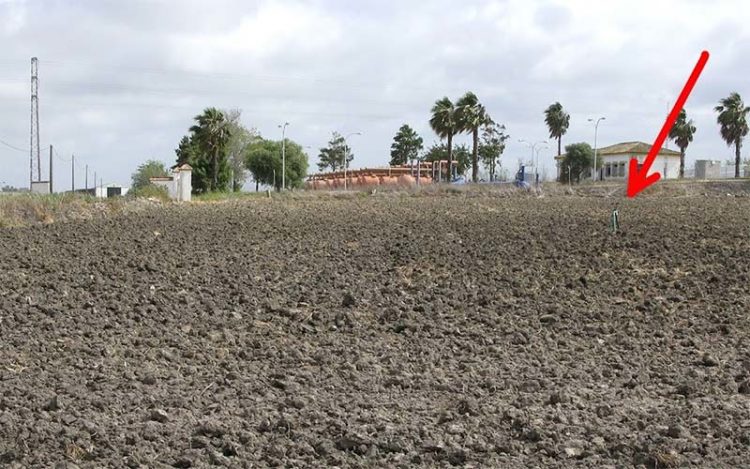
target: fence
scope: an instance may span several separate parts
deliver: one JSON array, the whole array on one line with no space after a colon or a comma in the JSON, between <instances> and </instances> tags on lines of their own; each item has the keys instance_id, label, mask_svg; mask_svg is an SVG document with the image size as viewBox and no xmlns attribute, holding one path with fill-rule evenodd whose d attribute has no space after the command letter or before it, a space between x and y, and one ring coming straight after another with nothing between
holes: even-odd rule
<instances>
[{"instance_id":1,"label":"fence","mask_svg":"<svg viewBox=\"0 0 750 469\"><path fill-rule=\"evenodd\" d=\"M729 179L735 177L735 169L736 165L722 162L717 174L712 175L709 179ZM750 177L750 166L743 164L740 167L740 177ZM695 178L696 174L695 165L691 168L685 168L685 178Z\"/></svg>"}]
</instances>

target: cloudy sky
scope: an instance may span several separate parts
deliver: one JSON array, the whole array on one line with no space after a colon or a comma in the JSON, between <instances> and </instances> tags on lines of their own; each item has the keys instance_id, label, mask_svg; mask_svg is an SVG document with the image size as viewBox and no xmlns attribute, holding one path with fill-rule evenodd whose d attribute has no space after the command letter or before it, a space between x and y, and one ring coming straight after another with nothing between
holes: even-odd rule
<instances>
[{"instance_id":1,"label":"cloudy sky","mask_svg":"<svg viewBox=\"0 0 750 469\"><path fill-rule=\"evenodd\" d=\"M409 123L430 143L437 140L428 125L430 106L441 96L456 98L469 89L476 93L497 121L505 124L512 138L503 158L505 167L516 168L519 158L528 158L530 149L517 141L548 139L542 111L556 100L571 114L571 127L562 144L587 140L593 144L594 130L587 118L607 116L599 128L599 146L633 140L652 141L702 50L711 52L710 61L686 107L698 130L687 159L730 159L734 153L721 141L712 109L719 99L736 90L750 100L750 5L747 1L655 0L644 1L534 0L483 1L479 0L273 0L155 1L137 0L0 0L0 182L23 186L28 182L28 151L29 133L30 57L39 57L41 146L56 146L56 188L70 188L70 154L77 155L77 184L82 182L85 163L107 182L127 183L136 165L151 157L172 164L176 145L197 114L206 106L243 109L243 122L268 138L280 138L278 124L289 121L288 136L309 149L312 165L333 131L364 134L351 138L355 167L387 165L392 136L401 124ZM552 170L554 145L540 153L541 164Z\"/></svg>"}]
</instances>

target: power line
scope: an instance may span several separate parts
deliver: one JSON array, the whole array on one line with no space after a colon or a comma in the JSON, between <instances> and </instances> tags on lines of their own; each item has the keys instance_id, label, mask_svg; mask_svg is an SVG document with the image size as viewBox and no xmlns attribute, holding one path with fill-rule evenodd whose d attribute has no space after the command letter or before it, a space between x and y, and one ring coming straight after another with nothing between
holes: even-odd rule
<instances>
[{"instance_id":1,"label":"power line","mask_svg":"<svg viewBox=\"0 0 750 469\"><path fill-rule=\"evenodd\" d=\"M209 78L246 81L250 79L278 82L289 80L302 81L306 83L314 82L333 85L338 87L342 85L371 90L373 86L377 86L383 84L375 81L348 81L293 74L273 75L229 73L204 72L153 67L136 67L105 65L98 63L79 61L44 60L43 64L54 66L63 66L67 65L92 67L100 71L108 69L115 72L127 71L148 74L191 76L198 78ZM400 87L401 89L420 90L424 88L406 85Z\"/></svg>"},{"instance_id":2,"label":"power line","mask_svg":"<svg viewBox=\"0 0 750 469\"><path fill-rule=\"evenodd\" d=\"M28 153L29 151L29 149L23 149L8 143L2 140L0 140L0 144L17 151L24 153Z\"/></svg>"},{"instance_id":3,"label":"power line","mask_svg":"<svg viewBox=\"0 0 750 469\"><path fill-rule=\"evenodd\" d=\"M66 159L61 156L57 153L57 148L55 147L53 147L53 151L55 155L56 156L62 161L68 163L72 162L71 161L71 159Z\"/></svg>"},{"instance_id":4,"label":"power line","mask_svg":"<svg viewBox=\"0 0 750 469\"><path fill-rule=\"evenodd\" d=\"M291 93L284 89L273 90L269 91L264 88L260 88L256 91L234 90L223 87L214 88L197 86L167 87L153 87L140 84L130 84L111 82L95 82L56 80L49 86L53 92L73 91L86 96L112 95L108 91L113 92L122 91L117 96L129 95L142 96L178 96L191 98L224 96L233 97L241 96L255 100L268 99L284 101L314 103L321 102L326 103L349 104L356 103L386 106L390 109L410 109L418 103L411 104L402 100L377 99L369 97L334 95L312 92L308 93L300 92ZM368 95L373 94L370 89Z\"/></svg>"}]
</instances>

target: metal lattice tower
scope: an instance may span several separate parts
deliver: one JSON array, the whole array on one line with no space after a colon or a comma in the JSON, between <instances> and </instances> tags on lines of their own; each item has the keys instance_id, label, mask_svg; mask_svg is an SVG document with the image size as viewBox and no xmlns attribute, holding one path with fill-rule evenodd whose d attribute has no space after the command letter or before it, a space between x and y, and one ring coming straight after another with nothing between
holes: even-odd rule
<instances>
[{"instance_id":1,"label":"metal lattice tower","mask_svg":"<svg viewBox=\"0 0 750 469\"><path fill-rule=\"evenodd\" d=\"M31 60L31 101L30 146L30 190L31 185L34 181L34 170L36 167L36 180L41 182L41 165L40 146L39 123L39 109L38 86L38 59L34 56Z\"/></svg>"}]
</instances>

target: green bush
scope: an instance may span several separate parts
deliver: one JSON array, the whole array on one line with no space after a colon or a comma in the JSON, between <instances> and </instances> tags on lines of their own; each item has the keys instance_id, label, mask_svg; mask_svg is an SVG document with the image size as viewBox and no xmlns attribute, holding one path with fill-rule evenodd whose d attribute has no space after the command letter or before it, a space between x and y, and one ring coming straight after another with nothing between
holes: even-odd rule
<instances>
[{"instance_id":1,"label":"green bush","mask_svg":"<svg viewBox=\"0 0 750 469\"><path fill-rule=\"evenodd\" d=\"M138 188L132 189L128 192L128 196L135 198L153 198L162 201L167 202L171 200L168 192L166 188L162 186L158 186L153 184L151 184Z\"/></svg>"}]
</instances>

